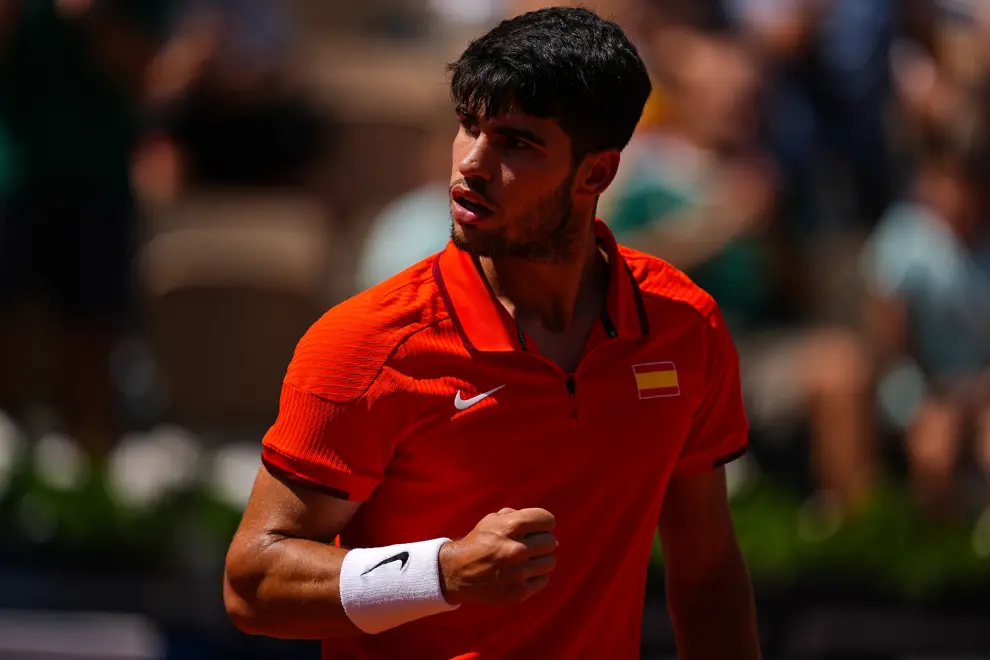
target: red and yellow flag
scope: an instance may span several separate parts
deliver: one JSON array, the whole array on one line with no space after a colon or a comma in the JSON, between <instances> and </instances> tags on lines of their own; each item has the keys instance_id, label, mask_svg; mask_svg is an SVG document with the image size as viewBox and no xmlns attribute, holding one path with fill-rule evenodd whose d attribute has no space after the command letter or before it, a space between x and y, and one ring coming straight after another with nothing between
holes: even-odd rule
<instances>
[{"instance_id":1,"label":"red and yellow flag","mask_svg":"<svg viewBox=\"0 0 990 660\"><path fill-rule=\"evenodd\" d=\"M657 362L634 365L633 370L640 399L678 396L680 391L676 367L673 362Z\"/></svg>"}]
</instances>

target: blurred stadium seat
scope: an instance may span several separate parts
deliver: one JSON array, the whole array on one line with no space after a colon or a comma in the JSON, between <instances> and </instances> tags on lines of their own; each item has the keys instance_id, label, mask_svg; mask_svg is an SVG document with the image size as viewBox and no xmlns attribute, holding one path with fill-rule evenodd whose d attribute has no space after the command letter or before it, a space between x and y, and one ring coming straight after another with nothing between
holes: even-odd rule
<instances>
[{"instance_id":1,"label":"blurred stadium seat","mask_svg":"<svg viewBox=\"0 0 990 660\"><path fill-rule=\"evenodd\" d=\"M456 47L443 43L401 46L363 39L324 40L299 49L297 62L292 69L298 85L309 92L333 116L339 137L332 159L327 160L318 176L320 192L336 218L334 230L343 242L358 246L363 240L367 222L390 201L420 184L424 151L429 148L433 128L438 120L449 120L451 137L456 126L442 65L456 54ZM348 264L352 271L346 274L343 261L340 271L349 282L357 261Z\"/></svg>"},{"instance_id":2,"label":"blurred stadium seat","mask_svg":"<svg viewBox=\"0 0 990 660\"><path fill-rule=\"evenodd\" d=\"M282 377L298 338L326 306L329 286L326 270L331 242L320 206L304 198L212 195L190 200L152 224L160 230L144 247L138 259L151 323L151 344L160 363L176 420L197 429L215 426L257 427L273 421Z\"/></svg>"}]
</instances>

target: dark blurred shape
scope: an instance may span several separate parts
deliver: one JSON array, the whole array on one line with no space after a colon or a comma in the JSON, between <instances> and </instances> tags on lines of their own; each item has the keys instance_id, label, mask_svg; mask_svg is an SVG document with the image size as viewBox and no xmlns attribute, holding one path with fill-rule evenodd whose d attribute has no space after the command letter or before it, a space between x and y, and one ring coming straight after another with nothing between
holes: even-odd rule
<instances>
[{"instance_id":1,"label":"dark blurred shape","mask_svg":"<svg viewBox=\"0 0 990 660\"><path fill-rule=\"evenodd\" d=\"M54 351L59 355L58 387L48 382L45 395L54 397L66 413L68 428L96 455L105 450L120 431L106 364L116 332L131 306L131 258L135 242L134 209L128 171L130 154L138 139L143 70L155 55L170 3L151 1L139 3L78 0L45 0L4 2L6 39L0 54L0 135L8 140L10 169L0 202L0 330L0 402L17 410L23 407L28 374L14 369L20 340L9 335L14 329L13 315L23 313L22 304L37 293L53 303L60 319Z\"/></svg>"},{"instance_id":2,"label":"dark blurred shape","mask_svg":"<svg viewBox=\"0 0 990 660\"><path fill-rule=\"evenodd\" d=\"M982 657L990 642L990 632L980 614L942 615L922 614L903 607L891 611L877 611L861 606L819 607L805 613L795 622L794 629L782 645L782 657L809 660L823 660L831 658L970 658L974 660Z\"/></svg>"},{"instance_id":3,"label":"dark blurred shape","mask_svg":"<svg viewBox=\"0 0 990 660\"><path fill-rule=\"evenodd\" d=\"M188 186L241 186L287 187L304 185L328 145L328 122L299 90L289 85L285 74L293 34L284 4L264 0L188 0L178 18L175 33L150 71L150 98L155 105L159 128L167 132L178 149Z\"/></svg>"},{"instance_id":4,"label":"dark blurred shape","mask_svg":"<svg viewBox=\"0 0 990 660\"><path fill-rule=\"evenodd\" d=\"M283 96L248 101L228 97L214 86L196 91L171 123L171 132L185 156L191 181L198 185L272 187L298 186L304 184L323 149L324 139L324 123L302 99Z\"/></svg>"}]
</instances>

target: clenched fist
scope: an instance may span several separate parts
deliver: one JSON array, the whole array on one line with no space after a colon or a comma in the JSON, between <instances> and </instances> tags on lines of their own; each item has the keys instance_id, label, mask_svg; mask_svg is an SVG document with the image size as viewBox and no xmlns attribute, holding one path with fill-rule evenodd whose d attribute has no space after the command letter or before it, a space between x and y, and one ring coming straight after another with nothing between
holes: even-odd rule
<instances>
[{"instance_id":1,"label":"clenched fist","mask_svg":"<svg viewBox=\"0 0 990 660\"><path fill-rule=\"evenodd\" d=\"M534 508L518 510L507 508L485 516L468 535L461 539L444 544L439 553L443 593L450 604L471 603L501 604L522 602L545 587L556 562L554 552L558 544L551 531L555 524L554 516L544 509Z\"/></svg>"}]
</instances>

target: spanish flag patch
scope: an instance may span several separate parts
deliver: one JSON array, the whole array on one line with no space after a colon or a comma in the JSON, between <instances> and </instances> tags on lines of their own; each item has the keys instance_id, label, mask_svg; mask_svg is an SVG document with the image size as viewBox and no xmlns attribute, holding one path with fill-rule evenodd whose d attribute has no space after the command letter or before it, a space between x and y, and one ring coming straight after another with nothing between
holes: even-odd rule
<instances>
[{"instance_id":1,"label":"spanish flag patch","mask_svg":"<svg viewBox=\"0 0 990 660\"><path fill-rule=\"evenodd\" d=\"M677 368L673 362L655 362L633 365L633 370L640 399L645 399L680 396Z\"/></svg>"}]
</instances>

